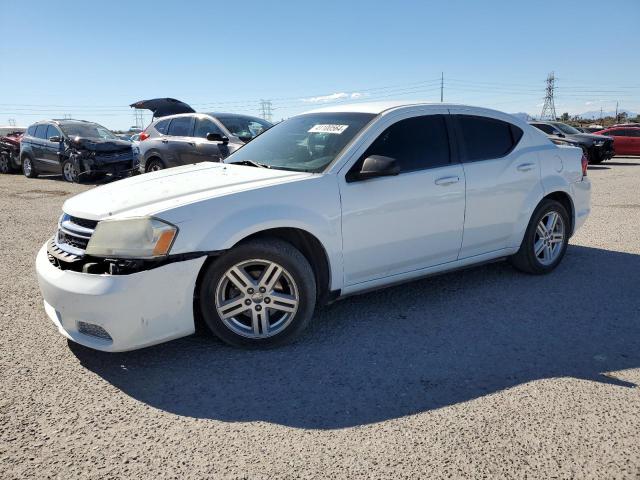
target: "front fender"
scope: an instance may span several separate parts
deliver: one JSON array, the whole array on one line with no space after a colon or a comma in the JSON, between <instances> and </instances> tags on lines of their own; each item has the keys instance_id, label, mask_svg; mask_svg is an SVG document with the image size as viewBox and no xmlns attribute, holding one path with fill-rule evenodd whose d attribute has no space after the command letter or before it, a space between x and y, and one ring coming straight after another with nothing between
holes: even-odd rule
<instances>
[{"instance_id":1,"label":"front fender","mask_svg":"<svg viewBox=\"0 0 640 480\"><path fill-rule=\"evenodd\" d=\"M328 175L309 181L293 182L262 189L250 190L231 195L215 198L199 203L160 213L159 217L176 225L180 230L171 252L176 254L196 252L207 252L228 250L247 237L268 230L278 228L292 228L301 230L314 236L324 248L328 260L331 276L331 289L341 288L342 280L342 251L339 194L334 176Z\"/></svg>"}]
</instances>

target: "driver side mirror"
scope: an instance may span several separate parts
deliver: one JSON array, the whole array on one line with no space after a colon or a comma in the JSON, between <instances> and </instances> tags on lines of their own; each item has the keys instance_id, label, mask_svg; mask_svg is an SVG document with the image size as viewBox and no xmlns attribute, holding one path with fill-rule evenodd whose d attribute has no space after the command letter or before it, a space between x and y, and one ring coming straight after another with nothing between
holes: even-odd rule
<instances>
[{"instance_id":1,"label":"driver side mirror","mask_svg":"<svg viewBox=\"0 0 640 480\"><path fill-rule=\"evenodd\" d=\"M62 142L62 138L59 136L53 136L48 139L49 141L54 143L58 143Z\"/></svg>"},{"instance_id":2,"label":"driver side mirror","mask_svg":"<svg viewBox=\"0 0 640 480\"><path fill-rule=\"evenodd\" d=\"M219 133L208 133L206 137L207 141L216 141L221 142L225 145L229 143L229 138L226 136Z\"/></svg>"},{"instance_id":3,"label":"driver side mirror","mask_svg":"<svg viewBox=\"0 0 640 480\"><path fill-rule=\"evenodd\" d=\"M400 168L395 158L378 155L373 155L366 158L362 164L360 171L348 176L347 181L351 182L355 181L387 176L394 176L400 174Z\"/></svg>"},{"instance_id":4,"label":"driver side mirror","mask_svg":"<svg viewBox=\"0 0 640 480\"><path fill-rule=\"evenodd\" d=\"M558 130L553 130L552 134L557 136L561 138L564 138L565 136L563 133Z\"/></svg>"}]
</instances>

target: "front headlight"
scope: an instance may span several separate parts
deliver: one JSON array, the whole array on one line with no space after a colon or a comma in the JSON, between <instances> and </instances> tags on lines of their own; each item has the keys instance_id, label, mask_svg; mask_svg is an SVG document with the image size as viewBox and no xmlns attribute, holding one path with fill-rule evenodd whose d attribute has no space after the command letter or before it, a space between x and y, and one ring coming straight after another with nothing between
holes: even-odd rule
<instances>
[{"instance_id":1,"label":"front headlight","mask_svg":"<svg viewBox=\"0 0 640 480\"><path fill-rule=\"evenodd\" d=\"M178 231L177 227L163 221L149 217L118 220L107 220L99 222L89 242L85 254L100 257L148 259L166 256L170 250Z\"/></svg>"},{"instance_id":2,"label":"front headlight","mask_svg":"<svg viewBox=\"0 0 640 480\"><path fill-rule=\"evenodd\" d=\"M598 147L603 145L605 141L603 140L596 140L594 143L595 146L599 146Z\"/></svg>"}]
</instances>

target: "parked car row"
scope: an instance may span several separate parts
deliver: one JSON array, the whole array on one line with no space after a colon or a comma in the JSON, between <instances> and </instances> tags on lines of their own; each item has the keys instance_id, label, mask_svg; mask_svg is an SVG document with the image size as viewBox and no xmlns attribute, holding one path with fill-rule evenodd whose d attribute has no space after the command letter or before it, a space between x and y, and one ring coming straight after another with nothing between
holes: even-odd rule
<instances>
[{"instance_id":1,"label":"parked car row","mask_svg":"<svg viewBox=\"0 0 640 480\"><path fill-rule=\"evenodd\" d=\"M94 180L108 174L116 178L154 171L170 167L207 161L220 161L273 125L260 118L245 115L231 114L196 113L191 107L175 99L166 98L136 102L136 108L149 108L154 114L154 119L145 131L132 135L117 135L99 124L82 120L60 119L37 122L30 126L23 135L18 130L0 139L0 172L8 173L21 168L25 176L33 178L41 174L61 174L66 181L76 182L88 179Z\"/></svg>"},{"instance_id":2,"label":"parked car row","mask_svg":"<svg viewBox=\"0 0 640 480\"><path fill-rule=\"evenodd\" d=\"M530 124L547 134L554 143L581 147L587 156L590 164L598 164L611 158L615 155L640 155L640 125L631 123L615 125L608 128L590 129L591 133L586 133L564 123L555 121L531 121Z\"/></svg>"},{"instance_id":3,"label":"parked car row","mask_svg":"<svg viewBox=\"0 0 640 480\"><path fill-rule=\"evenodd\" d=\"M109 173L116 178L206 161L219 162L274 125L258 117L229 113L199 113L185 103L171 98L158 98L134 103L132 107L149 109L154 115L152 122L144 131L133 135L125 134L116 135L99 124L78 120L53 120L34 123L22 136L19 130L0 138L0 172L7 173L21 168L26 177L35 177L41 174L61 174L65 180L72 182L98 178ZM598 164L616 155L640 155L640 128L635 124L623 124L592 133L585 133L569 125L556 121L533 121L529 124L544 132L554 144L581 147L590 164Z\"/></svg>"}]
</instances>

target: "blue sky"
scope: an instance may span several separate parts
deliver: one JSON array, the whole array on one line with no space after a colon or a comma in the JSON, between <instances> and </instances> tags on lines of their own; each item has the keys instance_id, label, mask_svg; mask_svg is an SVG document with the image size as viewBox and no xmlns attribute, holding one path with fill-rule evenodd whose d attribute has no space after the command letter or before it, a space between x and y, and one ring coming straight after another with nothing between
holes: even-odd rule
<instances>
[{"instance_id":1,"label":"blue sky","mask_svg":"<svg viewBox=\"0 0 640 480\"><path fill-rule=\"evenodd\" d=\"M639 0L597 1L484 1L460 0L375 2L371 1L271 2L156 1L152 2L49 2L32 0L8 14L3 8L3 40L0 46L0 125L12 118L24 125L40 119L67 115L100 122L111 128L126 128L135 122L128 104L141 99L171 96L185 101L201 111L232 111L257 114L260 99L272 99L275 119L285 118L318 105L355 100L400 99L439 100L439 77L444 71L445 101L487 106L506 111L540 114L545 78L551 70L557 75L557 112L579 113L591 110L613 110L618 99L620 107L640 112L640 55L638 51Z\"/></svg>"}]
</instances>

